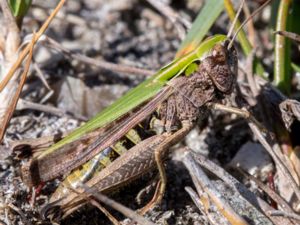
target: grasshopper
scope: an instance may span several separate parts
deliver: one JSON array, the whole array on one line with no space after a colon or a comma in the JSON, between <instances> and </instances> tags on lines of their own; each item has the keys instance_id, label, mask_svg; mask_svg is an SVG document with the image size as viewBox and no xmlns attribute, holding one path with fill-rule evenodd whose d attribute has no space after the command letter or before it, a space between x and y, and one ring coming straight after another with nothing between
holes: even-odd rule
<instances>
[{"instance_id":1,"label":"grasshopper","mask_svg":"<svg viewBox=\"0 0 300 225\"><path fill-rule=\"evenodd\" d=\"M172 79L152 98L146 103L136 109L134 113L118 120L118 125L109 124L102 129L100 135L92 133L88 136L66 145L58 150L63 152L78 149L82 150L80 157L85 158L84 154L94 153L86 159L93 159L83 165L81 169L74 170L52 196L50 200L51 206L58 205L66 216L82 205L86 203L86 199L71 191L67 187L77 188L76 184L81 182L102 192L109 193L113 190L138 177L156 167L158 168L161 179L153 198L142 210L146 211L162 199L166 183L166 177L162 161L168 153L168 149L186 136L195 125L198 118L202 116L210 108L218 105L221 100L231 93L236 82L237 66L237 56L234 47L228 48L228 42L225 38L216 43L201 60L194 61L196 68L188 77L184 73L187 69L180 71L176 77ZM145 117L154 124L147 128L157 130L153 135L149 135L143 140L135 133L133 128L140 126L147 129L145 125ZM30 166L37 162L41 173L43 166L40 162L46 162L45 169L51 170L48 160L66 160L66 156L60 155L52 156L46 161L32 161ZM43 172L39 178L42 181L54 178L54 174ZM133 146L128 151L123 143L130 140ZM73 156L72 161L73 165L82 160ZM62 164L58 163L59 170L65 170ZM90 179L90 176L96 169L97 171ZM211 39L203 43L207 43L215 39ZM81 145L88 146L84 149Z\"/></svg>"},{"instance_id":2,"label":"grasshopper","mask_svg":"<svg viewBox=\"0 0 300 225\"><path fill-rule=\"evenodd\" d=\"M225 35L215 35L202 43L193 51L170 63L153 76L134 89L129 92L85 125L23 166L23 179L30 187L72 172L52 196L49 205L42 211L47 213L48 209L58 205L64 214L68 215L76 209L87 203L86 199L77 193L70 191L69 186L80 192L84 192L77 185L81 183L105 193L109 193L113 190L139 177L157 166L160 176L160 180L153 198L142 210L144 212L150 209L162 199L166 184L166 178L163 161L170 147L184 138L195 125L198 118L202 116L210 109L220 109L238 114L256 122L247 111L242 110L220 104L221 100L232 93L236 80L238 64L236 51ZM143 135L137 130L143 130ZM92 125L97 121L97 126Z\"/></svg>"},{"instance_id":3,"label":"grasshopper","mask_svg":"<svg viewBox=\"0 0 300 225\"><path fill-rule=\"evenodd\" d=\"M74 169L93 157L119 139L133 127L139 123L155 110L158 105L168 98L172 91L169 85L163 88L164 84L173 78L183 74L190 65L194 62L200 61L205 58L216 44L221 43L228 38L224 35L217 35L202 43L197 49L164 67L156 74L134 89L130 91L117 101L83 126L73 132L64 139L43 152L43 153L34 158L27 164L23 167L23 180L29 186L33 186L37 185L41 182L47 181L63 175ZM100 144L102 149L95 150ZM139 98L135 97L138 92L140 94ZM136 104L131 104L133 98ZM131 111L132 116L126 115ZM94 140L97 135L98 142ZM97 122L97 127L93 126Z\"/></svg>"}]
</instances>

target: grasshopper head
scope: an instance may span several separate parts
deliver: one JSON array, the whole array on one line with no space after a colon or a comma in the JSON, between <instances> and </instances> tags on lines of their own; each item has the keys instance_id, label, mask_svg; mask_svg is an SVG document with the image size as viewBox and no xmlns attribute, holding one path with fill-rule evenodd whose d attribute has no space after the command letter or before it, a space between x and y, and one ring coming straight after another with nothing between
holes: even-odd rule
<instances>
[{"instance_id":1,"label":"grasshopper head","mask_svg":"<svg viewBox=\"0 0 300 225\"><path fill-rule=\"evenodd\" d=\"M218 90L226 94L232 93L231 92L235 82L236 82L238 63L237 58L237 54L235 49L234 46L228 49L229 40L219 44L216 44L213 48L211 52L210 61L211 65L210 66L210 70L208 73L214 84L217 88Z\"/></svg>"}]
</instances>

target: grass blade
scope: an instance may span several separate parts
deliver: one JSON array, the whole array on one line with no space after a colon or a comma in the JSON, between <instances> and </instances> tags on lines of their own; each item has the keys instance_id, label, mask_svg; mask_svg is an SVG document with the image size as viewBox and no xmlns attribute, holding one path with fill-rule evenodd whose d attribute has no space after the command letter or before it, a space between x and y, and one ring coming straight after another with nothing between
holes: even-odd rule
<instances>
[{"instance_id":1,"label":"grass blade","mask_svg":"<svg viewBox=\"0 0 300 225\"><path fill-rule=\"evenodd\" d=\"M245 30L241 30L237 36L243 51L246 56L250 54L253 48L249 41L245 32L243 31ZM225 8L229 17L231 21L233 21L236 15L233 5L231 1L232 0L224 0L224 2ZM262 65L258 60L256 57L254 60L254 69L255 73L261 76L264 76L264 70ZM235 25L235 30L237 30L240 26L241 24L238 19Z\"/></svg>"},{"instance_id":2,"label":"grass blade","mask_svg":"<svg viewBox=\"0 0 300 225\"><path fill-rule=\"evenodd\" d=\"M188 33L185 39L182 43L177 52L176 57L177 58L188 53L196 48L201 42L205 36L224 8L224 2L221 0L208 0L210 1L206 1L205 5L202 9L193 23L192 27Z\"/></svg>"},{"instance_id":3,"label":"grass blade","mask_svg":"<svg viewBox=\"0 0 300 225\"><path fill-rule=\"evenodd\" d=\"M275 48L274 71L274 83L280 90L286 94L290 94L291 84L291 58L290 54L291 46L290 40L285 37L281 35L275 35ZM276 31L285 31L290 28L290 19L289 21L290 14L289 9L290 11L292 0L282 0L279 5L278 12L277 16Z\"/></svg>"}]
</instances>

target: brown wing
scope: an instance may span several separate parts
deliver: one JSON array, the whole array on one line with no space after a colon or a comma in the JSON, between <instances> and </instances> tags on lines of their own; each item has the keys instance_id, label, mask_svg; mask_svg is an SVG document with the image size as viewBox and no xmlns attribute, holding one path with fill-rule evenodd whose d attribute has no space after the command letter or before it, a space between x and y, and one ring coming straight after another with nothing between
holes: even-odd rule
<instances>
[{"instance_id":1,"label":"brown wing","mask_svg":"<svg viewBox=\"0 0 300 225\"><path fill-rule=\"evenodd\" d=\"M159 93L143 106L138 107L134 112L117 120L117 123L114 122L99 130L93 132L93 135L89 135L78 140L68 144L52 153L49 154L42 158L35 158L23 166L22 171L23 181L29 186L33 186L53 179L63 175L78 167L96 155L100 152L114 143L132 128L145 119L149 115L166 99L173 93L172 87L166 85ZM98 137L94 136L98 133Z\"/></svg>"}]
</instances>

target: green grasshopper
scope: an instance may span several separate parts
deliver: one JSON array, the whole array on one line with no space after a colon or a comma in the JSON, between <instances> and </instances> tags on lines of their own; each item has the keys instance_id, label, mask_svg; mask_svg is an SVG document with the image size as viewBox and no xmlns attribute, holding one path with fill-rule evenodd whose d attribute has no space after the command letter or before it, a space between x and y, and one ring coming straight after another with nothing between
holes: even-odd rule
<instances>
[{"instance_id":1,"label":"green grasshopper","mask_svg":"<svg viewBox=\"0 0 300 225\"><path fill-rule=\"evenodd\" d=\"M195 125L196 119L209 109L220 109L236 113L254 121L247 112L234 108L224 106L218 103L232 92L236 82L237 66L237 58L235 49L229 42L226 35L215 35L202 43L196 49L181 57L164 67L157 73L129 92L83 126L33 159L23 167L23 180L30 186L34 186L40 183L45 182L72 172L52 196L50 202L51 207L60 206L65 216L84 204L88 201L83 197L69 190L69 186L81 192L77 187L78 183L85 183L88 187L93 187L102 192L108 193L122 185L139 177L153 168L157 167L161 178L153 199L145 206L143 211L146 211L161 200L165 189L166 178L162 160L167 154L170 147L181 140ZM146 130L142 136L137 130ZM50 207L46 207L45 211Z\"/></svg>"}]
</instances>

